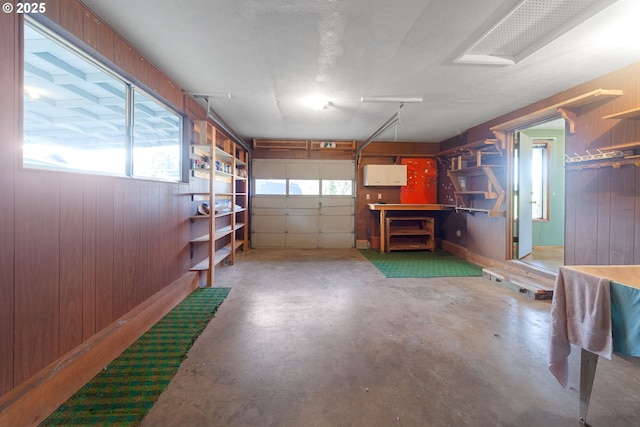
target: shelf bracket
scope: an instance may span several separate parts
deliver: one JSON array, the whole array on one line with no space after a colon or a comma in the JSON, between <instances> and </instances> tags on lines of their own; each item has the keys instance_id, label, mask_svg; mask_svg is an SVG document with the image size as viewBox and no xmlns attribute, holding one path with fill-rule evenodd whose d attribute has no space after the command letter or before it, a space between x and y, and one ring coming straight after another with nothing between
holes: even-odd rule
<instances>
[{"instance_id":1,"label":"shelf bracket","mask_svg":"<svg viewBox=\"0 0 640 427\"><path fill-rule=\"evenodd\" d=\"M560 114L565 120L569 125L569 130L570 134L575 134L575 124L577 116L576 112L572 110L565 108L561 107L557 109Z\"/></svg>"},{"instance_id":2,"label":"shelf bracket","mask_svg":"<svg viewBox=\"0 0 640 427\"><path fill-rule=\"evenodd\" d=\"M498 140L499 142L499 148L497 144L496 143L496 148L497 148L503 152L506 148L507 144L506 143L507 139L506 132L499 130L495 129L497 130L492 129L492 132Z\"/></svg>"}]
</instances>

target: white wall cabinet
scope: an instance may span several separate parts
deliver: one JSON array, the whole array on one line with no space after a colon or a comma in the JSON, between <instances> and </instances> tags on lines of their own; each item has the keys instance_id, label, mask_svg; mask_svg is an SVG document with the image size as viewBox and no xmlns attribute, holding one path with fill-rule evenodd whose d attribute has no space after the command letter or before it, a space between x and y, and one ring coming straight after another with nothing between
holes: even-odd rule
<instances>
[{"instance_id":1,"label":"white wall cabinet","mask_svg":"<svg viewBox=\"0 0 640 427\"><path fill-rule=\"evenodd\" d=\"M407 185L407 165L364 165L364 186L403 186Z\"/></svg>"}]
</instances>

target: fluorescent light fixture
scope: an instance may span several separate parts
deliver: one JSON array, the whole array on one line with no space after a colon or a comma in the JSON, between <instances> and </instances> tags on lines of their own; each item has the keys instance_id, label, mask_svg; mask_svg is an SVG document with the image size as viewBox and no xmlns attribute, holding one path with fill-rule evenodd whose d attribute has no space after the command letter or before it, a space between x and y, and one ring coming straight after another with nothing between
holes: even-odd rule
<instances>
[{"instance_id":1,"label":"fluorescent light fixture","mask_svg":"<svg viewBox=\"0 0 640 427\"><path fill-rule=\"evenodd\" d=\"M377 97L361 97L361 103L374 102L379 102L408 103L418 103L423 102L423 97L396 97L381 96Z\"/></svg>"},{"instance_id":2,"label":"fluorescent light fixture","mask_svg":"<svg viewBox=\"0 0 640 427\"><path fill-rule=\"evenodd\" d=\"M483 65L514 65L516 61L512 58L487 55L464 55L464 56L453 61L456 63L472 64Z\"/></svg>"}]
</instances>

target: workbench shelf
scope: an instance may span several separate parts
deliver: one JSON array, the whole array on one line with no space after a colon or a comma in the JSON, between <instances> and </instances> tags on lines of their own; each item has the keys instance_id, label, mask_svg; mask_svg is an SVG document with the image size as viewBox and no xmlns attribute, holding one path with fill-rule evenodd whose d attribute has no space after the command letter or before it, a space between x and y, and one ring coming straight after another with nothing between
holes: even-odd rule
<instances>
[{"instance_id":1,"label":"workbench shelf","mask_svg":"<svg viewBox=\"0 0 640 427\"><path fill-rule=\"evenodd\" d=\"M388 251L399 250L426 250L435 251L434 224L434 218L430 217L415 217L387 217L385 244Z\"/></svg>"}]
</instances>

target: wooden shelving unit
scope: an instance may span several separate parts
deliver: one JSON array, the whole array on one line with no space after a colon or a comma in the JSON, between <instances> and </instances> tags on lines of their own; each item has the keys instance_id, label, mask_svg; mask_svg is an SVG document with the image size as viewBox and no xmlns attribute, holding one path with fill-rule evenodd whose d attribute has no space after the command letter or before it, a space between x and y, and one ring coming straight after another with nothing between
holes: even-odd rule
<instances>
[{"instance_id":1,"label":"wooden shelving unit","mask_svg":"<svg viewBox=\"0 0 640 427\"><path fill-rule=\"evenodd\" d=\"M483 212L491 216L504 216L504 211L500 210L505 198L505 192L499 178L495 175L497 171L501 171L505 168L502 157L504 148L502 140L497 139L486 139L463 145L438 154L448 160L449 169L446 173L451 180L454 189L455 207L457 211L476 212ZM474 207L474 199L495 200L494 205L490 209Z\"/></svg>"},{"instance_id":2,"label":"wooden shelving unit","mask_svg":"<svg viewBox=\"0 0 640 427\"><path fill-rule=\"evenodd\" d=\"M238 250L247 251L249 247L247 226L248 204L248 183L247 154L242 148L226 138L208 121L199 121L193 123L192 142L190 149L191 166L190 183L193 215L191 217L191 247L192 271L202 272L205 277L204 281L207 286L213 286L215 267L224 262L232 265L235 261L235 255Z\"/></svg>"},{"instance_id":3,"label":"wooden shelving unit","mask_svg":"<svg viewBox=\"0 0 640 427\"><path fill-rule=\"evenodd\" d=\"M434 224L434 218L430 217L387 217L386 220L385 246L387 251L400 250L426 250L435 251Z\"/></svg>"},{"instance_id":4,"label":"wooden shelving unit","mask_svg":"<svg viewBox=\"0 0 640 427\"><path fill-rule=\"evenodd\" d=\"M490 216L504 216L504 211L499 210L505 198L505 191L493 170L505 168L501 165L482 165L456 170L449 170L448 174L455 189L454 194L456 201L456 210L475 212L486 212ZM486 178L486 188L481 190L479 189L469 189L467 182L467 177L481 176ZM482 209L474 208L472 200L475 196L484 199L496 200L491 209Z\"/></svg>"}]
</instances>

